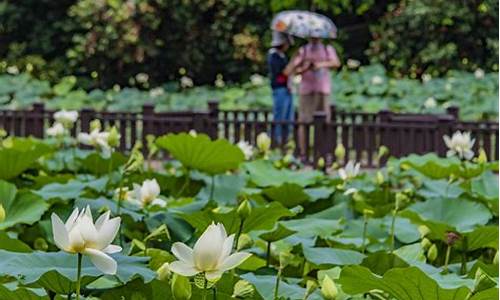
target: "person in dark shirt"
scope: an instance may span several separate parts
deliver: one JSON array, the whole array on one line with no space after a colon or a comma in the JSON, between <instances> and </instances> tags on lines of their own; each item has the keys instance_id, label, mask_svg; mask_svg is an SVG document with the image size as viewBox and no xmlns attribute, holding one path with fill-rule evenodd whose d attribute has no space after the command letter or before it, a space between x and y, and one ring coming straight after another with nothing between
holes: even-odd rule
<instances>
[{"instance_id":1,"label":"person in dark shirt","mask_svg":"<svg viewBox=\"0 0 500 300\"><path fill-rule=\"evenodd\" d=\"M271 47L268 53L267 60L273 100L273 120L280 122L284 121L289 122L293 121L294 112L293 111L293 98L288 83L288 75L285 69L288 64L288 59L285 52L287 51L292 41L290 36L274 31L273 32ZM272 133L275 140L279 143L286 142L289 132L289 125L284 125L276 124L274 132Z\"/></svg>"}]
</instances>

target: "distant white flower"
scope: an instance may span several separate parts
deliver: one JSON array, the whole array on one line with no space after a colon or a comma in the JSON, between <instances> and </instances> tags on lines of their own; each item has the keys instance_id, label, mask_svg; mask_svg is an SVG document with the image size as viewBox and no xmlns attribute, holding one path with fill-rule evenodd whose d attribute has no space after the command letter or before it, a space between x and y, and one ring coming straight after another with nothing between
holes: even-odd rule
<instances>
[{"instance_id":1,"label":"distant white flower","mask_svg":"<svg viewBox=\"0 0 500 300\"><path fill-rule=\"evenodd\" d=\"M339 175L344 181L355 177L359 174L360 167L360 163L355 163L354 161L350 160L346 165L345 167L338 170L338 173Z\"/></svg>"},{"instance_id":2,"label":"distant white flower","mask_svg":"<svg viewBox=\"0 0 500 300\"><path fill-rule=\"evenodd\" d=\"M361 62L355 59L348 59L346 63L349 69L355 69L359 67L361 63L359 63Z\"/></svg>"},{"instance_id":3,"label":"distant white flower","mask_svg":"<svg viewBox=\"0 0 500 300\"><path fill-rule=\"evenodd\" d=\"M8 74L15 75L19 74L19 70L17 66L8 66L6 70Z\"/></svg>"},{"instance_id":4,"label":"distant white flower","mask_svg":"<svg viewBox=\"0 0 500 300\"><path fill-rule=\"evenodd\" d=\"M197 131L193 129L192 129L188 132L189 134L189 135L193 136L191 137L196 137L197 135Z\"/></svg>"},{"instance_id":5,"label":"distant white flower","mask_svg":"<svg viewBox=\"0 0 500 300\"><path fill-rule=\"evenodd\" d=\"M135 203L141 207L145 207L149 205L156 205L164 207L166 204L166 202L158 197L160 194L160 187L155 178L151 180L146 180L140 185L133 183L133 191L127 196L129 196L128 200Z\"/></svg>"},{"instance_id":6,"label":"distant white flower","mask_svg":"<svg viewBox=\"0 0 500 300\"><path fill-rule=\"evenodd\" d=\"M268 136L266 132L262 132L257 136L256 140L257 146L262 152L267 152L270 148L271 144L271 140L269 136Z\"/></svg>"},{"instance_id":7,"label":"distant white flower","mask_svg":"<svg viewBox=\"0 0 500 300\"><path fill-rule=\"evenodd\" d=\"M53 116L56 121L57 122L61 123L65 128L72 128L75 122L77 121L78 117L78 112L76 111L71 111L62 110L55 112Z\"/></svg>"},{"instance_id":8,"label":"distant white flower","mask_svg":"<svg viewBox=\"0 0 500 300\"><path fill-rule=\"evenodd\" d=\"M249 160L253 155L254 149L253 151L253 146L251 145L247 142L242 140L243 141L239 141L237 145L243 153L245 157L246 160Z\"/></svg>"},{"instance_id":9,"label":"distant white flower","mask_svg":"<svg viewBox=\"0 0 500 300\"><path fill-rule=\"evenodd\" d=\"M89 256L92 263L101 271L106 274L116 274L117 268L117 262L107 254L119 252L123 249L119 246L111 244L118 232L121 219L117 217L110 219L110 212L108 211L99 217L94 224L90 208L88 207L80 212L77 207L64 224L54 212L51 217L54 241L58 248L69 253L78 253Z\"/></svg>"},{"instance_id":10,"label":"distant white flower","mask_svg":"<svg viewBox=\"0 0 500 300\"><path fill-rule=\"evenodd\" d=\"M260 86L264 84L265 81L263 76L259 74L254 74L250 76L250 80L252 84L252 85L256 86Z\"/></svg>"},{"instance_id":11,"label":"distant white flower","mask_svg":"<svg viewBox=\"0 0 500 300\"><path fill-rule=\"evenodd\" d=\"M484 78L485 74L484 70L483 70L480 68L479 68L475 70L474 75L476 79L480 79Z\"/></svg>"},{"instance_id":12,"label":"distant white flower","mask_svg":"<svg viewBox=\"0 0 500 300\"><path fill-rule=\"evenodd\" d=\"M159 87L151 89L149 93L152 98L156 98L164 94L165 90L161 87Z\"/></svg>"},{"instance_id":13,"label":"distant white flower","mask_svg":"<svg viewBox=\"0 0 500 300\"><path fill-rule=\"evenodd\" d=\"M109 136L109 132L102 132L97 128L88 133L78 133L77 139L81 144L92 146L102 151L102 152L105 157L109 157L111 154L111 147L108 142Z\"/></svg>"},{"instance_id":14,"label":"distant white flower","mask_svg":"<svg viewBox=\"0 0 500 300\"><path fill-rule=\"evenodd\" d=\"M375 85L379 85L383 84L384 80L381 76L377 75L376 75L371 78L371 84Z\"/></svg>"},{"instance_id":15,"label":"distant white flower","mask_svg":"<svg viewBox=\"0 0 500 300\"><path fill-rule=\"evenodd\" d=\"M428 109L433 108L435 108L437 105L437 103L434 97L429 97L429 99L428 97L424 103L424 107Z\"/></svg>"},{"instance_id":16,"label":"distant white flower","mask_svg":"<svg viewBox=\"0 0 500 300\"><path fill-rule=\"evenodd\" d=\"M211 223L197 241L192 249L183 243L179 242L174 243L172 247L172 253L180 260L170 263L170 270L175 273L185 276L193 276L199 273L204 273L206 279L211 282L217 281L225 271L231 270L239 265L251 255L250 253L240 252L231 253L233 246L234 238L234 234L228 236L224 227L221 223L216 224Z\"/></svg>"},{"instance_id":17,"label":"distant white flower","mask_svg":"<svg viewBox=\"0 0 500 300\"><path fill-rule=\"evenodd\" d=\"M65 135L66 131L66 130L62 124L57 122L50 127L46 129L46 134L51 137L59 137Z\"/></svg>"},{"instance_id":18,"label":"distant white flower","mask_svg":"<svg viewBox=\"0 0 500 300\"><path fill-rule=\"evenodd\" d=\"M455 155L462 159L471 160L474 156L474 152L471 150L475 142L475 139L471 139L470 132L465 132L461 133L460 131L456 131L451 138L449 136L445 135L443 138L446 145L449 149L447 153L448 158Z\"/></svg>"},{"instance_id":19,"label":"distant white flower","mask_svg":"<svg viewBox=\"0 0 500 300\"><path fill-rule=\"evenodd\" d=\"M138 75L137 73L135 77L137 81L137 82L141 83L145 83L148 82L149 78L149 75L145 73L138 73Z\"/></svg>"},{"instance_id":20,"label":"distant white flower","mask_svg":"<svg viewBox=\"0 0 500 300\"><path fill-rule=\"evenodd\" d=\"M432 78L433 77L429 74L423 74L422 77L421 76L423 82L425 83L429 82Z\"/></svg>"},{"instance_id":21,"label":"distant white flower","mask_svg":"<svg viewBox=\"0 0 500 300\"><path fill-rule=\"evenodd\" d=\"M342 194L347 195L348 195L356 193L358 190L355 188L350 188L348 189Z\"/></svg>"},{"instance_id":22,"label":"distant white flower","mask_svg":"<svg viewBox=\"0 0 500 300\"><path fill-rule=\"evenodd\" d=\"M219 88L223 88L225 85L225 83L223 79L219 78L215 80L214 85Z\"/></svg>"},{"instance_id":23,"label":"distant white flower","mask_svg":"<svg viewBox=\"0 0 500 300\"><path fill-rule=\"evenodd\" d=\"M187 76L182 76L180 79L180 84L183 89L185 89L190 88L194 86L193 80Z\"/></svg>"}]
</instances>

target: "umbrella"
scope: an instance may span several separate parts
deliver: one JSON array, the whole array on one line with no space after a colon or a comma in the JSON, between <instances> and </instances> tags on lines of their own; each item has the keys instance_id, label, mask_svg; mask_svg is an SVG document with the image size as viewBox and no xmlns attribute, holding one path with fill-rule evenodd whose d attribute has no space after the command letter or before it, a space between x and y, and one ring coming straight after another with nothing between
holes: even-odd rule
<instances>
[{"instance_id":1,"label":"umbrella","mask_svg":"<svg viewBox=\"0 0 500 300\"><path fill-rule=\"evenodd\" d=\"M326 16L307 11L291 10L293 11L283 11L275 16L271 24L271 29L277 31L303 38L315 37L316 38L336 38L337 34L337 29L334 23Z\"/></svg>"}]
</instances>

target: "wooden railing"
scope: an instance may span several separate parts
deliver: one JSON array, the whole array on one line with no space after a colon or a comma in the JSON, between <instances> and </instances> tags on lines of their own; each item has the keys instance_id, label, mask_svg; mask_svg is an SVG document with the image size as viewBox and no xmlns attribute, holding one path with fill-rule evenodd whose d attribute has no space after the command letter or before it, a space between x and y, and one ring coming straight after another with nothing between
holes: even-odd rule
<instances>
[{"instance_id":1,"label":"wooden railing","mask_svg":"<svg viewBox=\"0 0 500 300\"><path fill-rule=\"evenodd\" d=\"M334 160L333 151L338 143L342 143L347 151L346 161L352 159L359 161L366 167L374 167L384 165L386 159L378 160L377 155L379 147L384 145L389 148L391 156L400 157L413 153L422 153L434 152L442 156L446 155L446 147L443 141L443 135L450 135L457 130L469 131L476 140L474 150L484 149L490 160L498 160L498 122L488 121L465 122L458 119L459 111L457 107L450 107L445 114L404 114L383 110L377 113L347 112L337 110L335 106L331 106L331 118L327 121L325 113L317 112L311 123L273 121L271 112L266 110L219 110L218 101L211 101L208 106L208 110L158 113L154 111L154 106L149 104L144 105L141 113L123 112L102 112L86 108L79 111L79 118L71 134L75 136L80 132L88 132L91 120L98 119L106 126L116 126L121 135L119 150L126 152L130 150L136 141L141 140L146 147L145 139L147 135L159 136L164 134L188 131L192 129L207 134L212 138L225 138L234 143L243 140L255 145L257 135L262 132L267 132L272 137L277 127L289 128L291 141L295 144L295 154L301 157L304 162L312 164L323 158L328 164ZM46 110L43 104L35 104L31 110L0 110L0 127L7 131L9 135L20 136L33 136L39 138L45 138L45 131L53 122L52 116L55 111ZM273 139L272 144L273 148L287 148L287 142ZM299 130L304 130L304 144L299 143Z\"/></svg>"}]
</instances>

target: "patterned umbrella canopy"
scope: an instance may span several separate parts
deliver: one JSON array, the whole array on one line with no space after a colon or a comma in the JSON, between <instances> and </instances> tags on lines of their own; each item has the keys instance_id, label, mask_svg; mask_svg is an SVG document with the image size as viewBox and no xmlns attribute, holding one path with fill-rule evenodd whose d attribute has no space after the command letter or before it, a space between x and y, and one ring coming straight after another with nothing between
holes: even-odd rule
<instances>
[{"instance_id":1,"label":"patterned umbrella canopy","mask_svg":"<svg viewBox=\"0 0 500 300\"><path fill-rule=\"evenodd\" d=\"M315 37L316 38L336 38L337 34L337 29L334 23L328 17L315 13L307 11L298 11L294 10L292 11L283 11L275 16L271 24L271 29L277 31L303 38Z\"/></svg>"}]
</instances>

